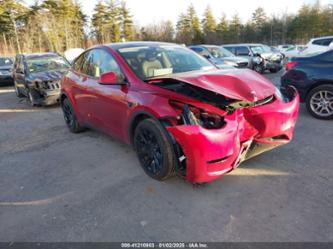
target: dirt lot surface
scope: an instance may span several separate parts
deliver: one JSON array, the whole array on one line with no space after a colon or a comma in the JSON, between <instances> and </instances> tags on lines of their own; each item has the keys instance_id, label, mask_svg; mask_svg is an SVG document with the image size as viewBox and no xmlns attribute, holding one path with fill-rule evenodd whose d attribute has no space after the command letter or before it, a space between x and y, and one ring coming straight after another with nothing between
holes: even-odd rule
<instances>
[{"instance_id":1,"label":"dirt lot surface","mask_svg":"<svg viewBox=\"0 0 333 249\"><path fill-rule=\"evenodd\" d=\"M17 99L11 87L0 88L0 241L178 241L333 241L333 122L316 120L310 116L302 105L294 139L290 144L254 158L244 163L232 173L206 185L197 188L177 177L165 182L156 182L144 174L132 148L96 131L90 131L74 135L67 130L59 107L41 108L32 108L23 100ZM280 75L266 75L277 83Z\"/></svg>"}]
</instances>

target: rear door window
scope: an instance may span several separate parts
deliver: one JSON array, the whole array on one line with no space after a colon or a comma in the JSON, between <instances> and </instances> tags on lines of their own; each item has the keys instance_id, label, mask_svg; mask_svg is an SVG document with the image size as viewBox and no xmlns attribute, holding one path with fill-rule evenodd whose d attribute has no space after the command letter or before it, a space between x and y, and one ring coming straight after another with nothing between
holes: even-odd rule
<instances>
[{"instance_id":1,"label":"rear door window","mask_svg":"<svg viewBox=\"0 0 333 249\"><path fill-rule=\"evenodd\" d=\"M240 47L237 47L236 50L236 55L243 56L248 56L250 52L248 48L244 46Z\"/></svg>"},{"instance_id":2,"label":"rear door window","mask_svg":"<svg viewBox=\"0 0 333 249\"><path fill-rule=\"evenodd\" d=\"M73 65L73 69L78 72L80 72L81 68L82 68L82 64L84 60L85 53L84 53L78 57L74 62Z\"/></svg>"},{"instance_id":3,"label":"rear door window","mask_svg":"<svg viewBox=\"0 0 333 249\"><path fill-rule=\"evenodd\" d=\"M312 44L322 46L329 46L330 44L333 40L333 38L326 38L324 39L318 39L313 41Z\"/></svg>"}]
</instances>

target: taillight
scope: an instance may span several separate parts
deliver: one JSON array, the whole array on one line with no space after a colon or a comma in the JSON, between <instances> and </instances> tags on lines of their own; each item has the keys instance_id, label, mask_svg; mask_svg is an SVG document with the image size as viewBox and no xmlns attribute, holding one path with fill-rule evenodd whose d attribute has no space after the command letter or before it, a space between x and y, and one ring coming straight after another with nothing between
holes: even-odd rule
<instances>
[{"instance_id":1,"label":"taillight","mask_svg":"<svg viewBox=\"0 0 333 249\"><path fill-rule=\"evenodd\" d=\"M299 62L295 61L289 61L286 65L285 69L288 71L289 70L290 70L296 66Z\"/></svg>"}]
</instances>

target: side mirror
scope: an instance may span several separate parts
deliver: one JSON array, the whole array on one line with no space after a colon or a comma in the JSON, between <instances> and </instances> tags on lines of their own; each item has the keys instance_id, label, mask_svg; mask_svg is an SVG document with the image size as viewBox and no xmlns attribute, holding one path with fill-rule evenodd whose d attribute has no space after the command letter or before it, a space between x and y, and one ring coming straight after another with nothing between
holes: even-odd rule
<instances>
[{"instance_id":1,"label":"side mirror","mask_svg":"<svg viewBox=\"0 0 333 249\"><path fill-rule=\"evenodd\" d=\"M103 85L121 85L126 84L124 80L123 74L119 76L116 72L112 71L110 71L102 74L99 79L99 83Z\"/></svg>"},{"instance_id":2,"label":"side mirror","mask_svg":"<svg viewBox=\"0 0 333 249\"><path fill-rule=\"evenodd\" d=\"M207 59L211 59L211 56L208 54L203 54L202 56Z\"/></svg>"}]
</instances>

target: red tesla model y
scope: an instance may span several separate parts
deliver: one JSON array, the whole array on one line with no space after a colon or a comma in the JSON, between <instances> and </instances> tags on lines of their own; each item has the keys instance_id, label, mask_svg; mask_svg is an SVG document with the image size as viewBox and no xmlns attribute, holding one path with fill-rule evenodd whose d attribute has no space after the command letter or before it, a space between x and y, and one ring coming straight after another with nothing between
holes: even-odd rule
<instances>
[{"instance_id":1,"label":"red tesla model y","mask_svg":"<svg viewBox=\"0 0 333 249\"><path fill-rule=\"evenodd\" d=\"M185 47L174 44L149 42L130 42L96 46L83 52L74 62L72 67L62 79L61 102L66 124L72 132L81 132L86 127L94 128L118 138L124 142L133 145L138 155L139 160L145 172L154 179L163 180L176 173L182 175L189 181L193 183L209 182L234 169L243 161L280 145L288 143L292 138L299 107L299 97L292 87L282 95L272 83L262 76L247 69L219 70L207 60Z\"/></svg>"}]
</instances>

